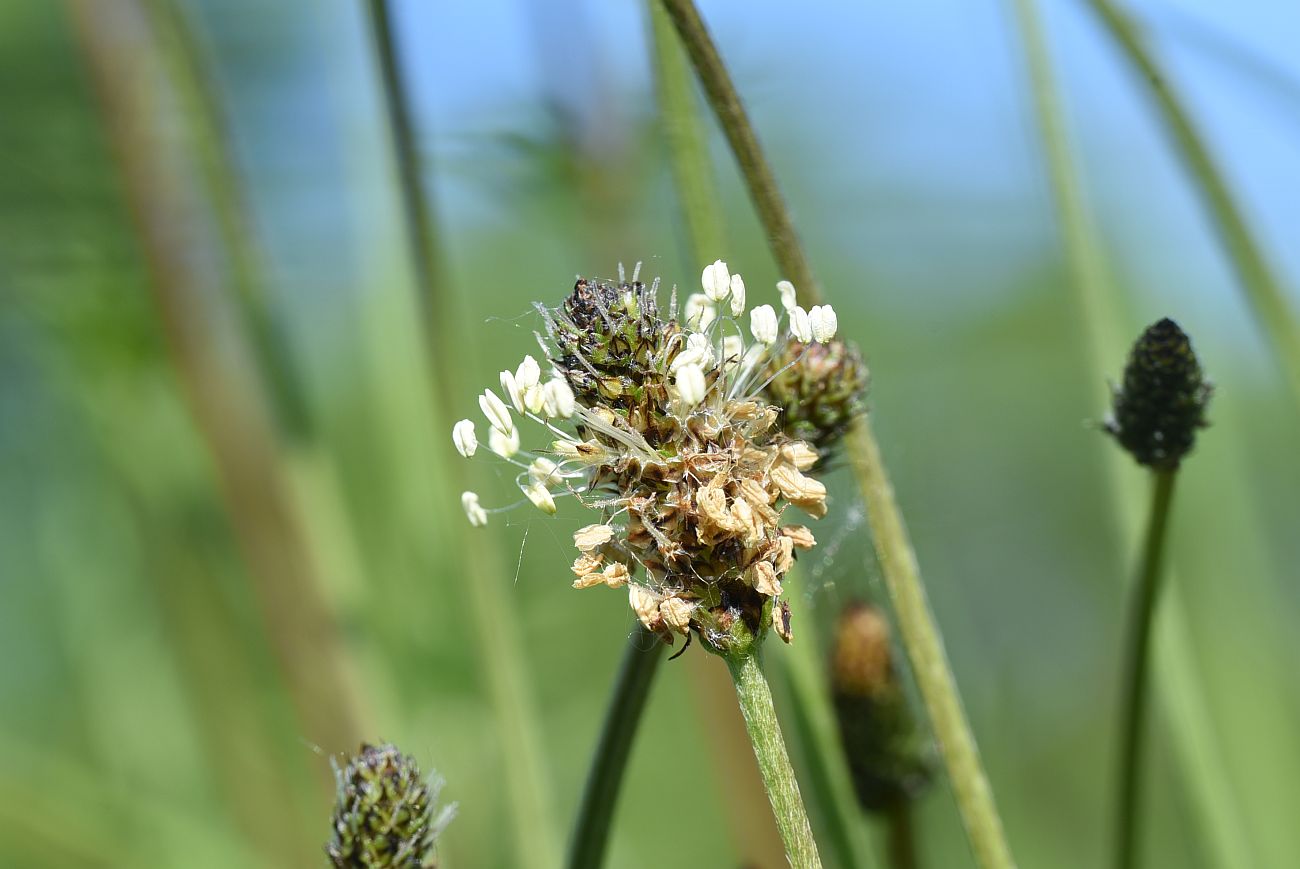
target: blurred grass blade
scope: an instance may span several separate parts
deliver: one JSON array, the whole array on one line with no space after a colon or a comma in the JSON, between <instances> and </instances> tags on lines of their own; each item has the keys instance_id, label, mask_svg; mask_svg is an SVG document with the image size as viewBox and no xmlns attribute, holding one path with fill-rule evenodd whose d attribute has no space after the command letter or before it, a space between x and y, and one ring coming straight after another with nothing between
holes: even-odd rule
<instances>
[{"instance_id":1,"label":"blurred grass blade","mask_svg":"<svg viewBox=\"0 0 1300 869\"><path fill-rule=\"evenodd\" d=\"M1104 408L1110 397L1105 386L1109 362L1124 358L1123 321L1081 185L1080 175L1072 155L1065 114L1054 76L1047 41L1035 0L1015 0L1014 9L1022 38L1052 193L1075 298L1083 325L1088 370L1092 372L1094 405ZM1220 866L1245 867L1254 865L1240 813L1242 809L1226 770L1192 652L1180 584L1170 568L1162 619L1164 625L1155 656L1155 689L1161 696L1180 762L1200 823ZM1113 518L1126 553L1137 543L1140 498L1127 481L1131 476L1126 456L1097 439L1103 450Z\"/></svg>"},{"instance_id":2,"label":"blurred grass blade","mask_svg":"<svg viewBox=\"0 0 1300 869\"><path fill-rule=\"evenodd\" d=\"M310 550L315 553L324 587L338 610L376 618L377 606L366 576L355 530L333 462L313 417L287 332L272 305L268 259L255 230L254 214L215 81L197 35L179 0L142 0L169 83L174 91L183 128L202 182L202 191L211 207L229 268L239 323L254 363L255 374L273 411L281 468ZM384 708L391 702L383 663L370 661L366 669L372 703Z\"/></svg>"},{"instance_id":3,"label":"blurred grass blade","mask_svg":"<svg viewBox=\"0 0 1300 869\"><path fill-rule=\"evenodd\" d=\"M1224 244L1254 318L1270 342L1296 402L1300 405L1300 324L1293 305L1248 226L1232 190L1191 117L1168 74L1150 52L1138 27L1126 12L1110 0L1086 0L1105 27L1106 33L1142 81Z\"/></svg>"},{"instance_id":4,"label":"blurred grass blade","mask_svg":"<svg viewBox=\"0 0 1300 869\"><path fill-rule=\"evenodd\" d=\"M450 336L447 299L443 295L447 289L443 255L438 244L437 220L424 188L419 133L415 122L412 104L401 68L401 57L396 26L388 0L366 0L375 54L381 81L383 102L398 176L399 193L421 311L424 318L424 327L431 351L446 344Z\"/></svg>"},{"instance_id":5,"label":"blurred grass blade","mask_svg":"<svg viewBox=\"0 0 1300 869\"><path fill-rule=\"evenodd\" d=\"M707 132L697 109L694 84L683 49L661 4L656 0L649 0L655 86L661 124L666 141L678 207L686 229L684 238L690 274L725 254L724 221L716 182L709 157Z\"/></svg>"},{"instance_id":6,"label":"blurred grass blade","mask_svg":"<svg viewBox=\"0 0 1300 869\"><path fill-rule=\"evenodd\" d=\"M240 315L280 427L294 440L310 437L310 420L298 373L294 366L288 337L273 312L266 284L266 261L252 224L252 209L244 194L245 186L236 164L227 123L213 79L205 72L200 44L177 0L142 0L170 83L174 89L184 121L192 130L187 139L205 183L205 191L224 240Z\"/></svg>"},{"instance_id":7,"label":"blurred grass blade","mask_svg":"<svg viewBox=\"0 0 1300 869\"><path fill-rule=\"evenodd\" d=\"M468 588L480 659L487 675L490 701L502 726L497 735L506 776L517 865L543 869L559 862L560 846L551 815L554 802L540 742L543 732L523 666L522 632L505 579L504 565L495 547L490 542L464 558L461 565ZM404 220L420 306L425 318L424 347L435 388L445 402L459 383L460 364L453 350L450 327L456 321L446 289L446 279L433 210L424 188L411 101L404 84L398 40L390 4L383 0L369 0L367 8L376 61L379 67L382 92ZM463 468L455 459L446 468L453 492L465 489Z\"/></svg>"},{"instance_id":8,"label":"blurred grass blade","mask_svg":"<svg viewBox=\"0 0 1300 869\"><path fill-rule=\"evenodd\" d=\"M137 227L168 346L197 427L212 454L230 518L253 576L262 616L306 738L328 751L343 751L358 742L363 732L364 709L339 629L322 592L320 570L295 513L264 402L246 372L229 359L229 345L234 342L219 304L221 271L213 268L215 248L187 149L159 114L173 105L173 95L166 90L141 9L129 3L105 5L91 0L69 0L69 6L101 103L107 136L118 160ZM321 771L322 790L332 794L328 773Z\"/></svg>"},{"instance_id":9,"label":"blurred grass blade","mask_svg":"<svg viewBox=\"0 0 1300 869\"><path fill-rule=\"evenodd\" d=\"M866 502L874 539L904 641L949 773L949 778L977 863L986 869L1014 865L984 768L921 580L919 567L868 417L862 416L846 438L846 452ZM692 0L661 0L686 48L704 90L732 148L778 264L798 288L807 305L822 302L822 295L773 175L729 75Z\"/></svg>"},{"instance_id":10,"label":"blurred grass blade","mask_svg":"<svg viewBox=\"0 0 1300 869\"><path fill-rule=\"evenodd\" d=\"M571 869L599 869L603 864L620 787L655 675L664 656L665 644L638 624L632 631L626 646L606 715L572 830L572 837L565 865Z\"/></svg>"}]
</instances>

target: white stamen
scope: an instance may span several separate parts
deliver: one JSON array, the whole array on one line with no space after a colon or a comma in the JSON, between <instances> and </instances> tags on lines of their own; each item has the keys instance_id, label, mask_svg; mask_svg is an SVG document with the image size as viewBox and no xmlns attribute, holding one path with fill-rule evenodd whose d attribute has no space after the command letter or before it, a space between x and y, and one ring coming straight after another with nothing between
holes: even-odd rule
<instances>
[{"instance_id":1,"label":"white stamen","mask_svg":"<svg viewBox=\"0 0 1300 869\"><path fill-rule=\"evenodd\" d=\"M501 388L514 407L516 411L521 413L525 410L521 390L513 373L508 370L502 370L499 377Z\"/></svg>"},{"instance_id":2,"label":"white stamen","mask_svg":"<svg viewBox=\"0 0 1300 869\"><path fill-rule=\"evenodd\" d=\"M714 361L714 354L712 345L707 335L700 333L692 333L687 338L686 345L673 359L670 369L675 372L685 365L697 365L703 368L711 367Z\"/></svg>"},{"instance_id":3,"label":"white stamen","mask_svg":"<svg viewBox=\"0 0 1300 869\"><path fill-rule=\"evenodd\" d=\"M511 458L520 450L520 432L516 427L508 434L503 434L494 427L489 430L488 443L490 450L503 458Z\"/></svg>"},{"instance_id":4,"label":"white stamen","mask_svg":"<svg viewBox=\"0 0 1300 869\"><path fill-rule=\"evenodd\" d=\"M693 294L687 298L684 308L684 318L687 326L697 331L703 331L717 316L716 305L709 297L703 294Z\"/></svg>"},{"instance_id":5,"label":"white stamen","mask_svg":"<svg viewBox=\"0 0 1300 869\"><path fill-rule=\"evenodd\" d=\"M730 294L731 298L730 305L733 316L737 317L741 316L744 312L746 304L746 287L740 274L733 274L730 279Z\"/></svg>"},{"instance_id":6,"label":"white stamen","mask_svg":"<svg viewBox=\"0 0 1300 869\"><path fill-rule=\"evenodd\" d=\"M514 427L509 408L501 400L497 395L490 390L486 390L479 398L479 406L493 428L506 435L513 431Z\"/></svg>"},{"instance_id":7,"label":"white stamen","mask_svg":"<svg viewBox=\"0 0 1300 869\"><path fill-rule=\"evenodd\" d=\"M475 454L478 444L474 423L468 419L462 419L454 425L452 434L455 447L460 454L467 458L471 457Z\"/></svg>"},{"instance_id":8,"label":"white stamen","mask_svg":"<svg viewBox=\"0 0 1300 869\"><path fill-rule=\"evenodd\" d=\"M797 305L796 292L794 285L786 279L777 283L777 288L780 294L782 306L788 311Z\"/></svg>"},{"instance_id":9,"label":"white stamen","mask_svg":"<svg viewBox=\"0 0 1300 869\"><path fill-rule=\"evenodd\" d=\"M772 306L766 304L757 307L751 311L750 320L750 330L755 340L761 344L770 346L776 341L778 334L778 322L776 314Z\"/></svg>"},{"instance_id":10,"label":"white stamen","mask_svg":"<svg viewBox=\"0 0 1300 869\"><path fill-rule=\"evenodd\" d=\"M705 394L705 387L704 370L697 364L688 364L678 369L676 377L676 383L680 399L687 407L693 407L701 401Z\"/></svg>"},{"instance_id":11,"label":"white stamen","mask_svg":"<svg viewBox=\"0 0 1300 869\"><path fill-rule=\"evenodd\" d=\"M545 410L548 415L566 419L572 417L575 410L575 397L567 382L561 378L554 378L545 384L544 391Z\"/></svg>"},{"instance_id":12,"label":"white stamen","mask_svg":"<svg viewBox=\"0 0 1300 869\"><path fill-rule=\"evenodd\" d=\"M539 414L543 412L545 408L545 397L543 385L535 382L524 388L522 397L524 404L528 411L533 414Z\"/></svg>"},{"instance_id":13,"label":"white stamen","mask_svg":"<svg viewBox=\"0 0 1300 869\"><path fill-rule=\"evenodd\" d=\"M795 305L789 309L790 319L790 332L799 342L808 343L812 338L811 325L809 315L802 307Z\"/></svg>"},{"instance_id":14,"label":"white stamen","mask_svg":"<svg viewBox=\"0 0 1300 869\"><path fill-rule=\"evenodd\" d=\"M730 291L731 279L727 265L724 261L718 260L703 269L701 281L702 287L707 297L714 302L720 302L725 299Z\"/></svg>"},{"instance_id":15,"label":"white stamen","mask_svg":"<svg viewBox=\"0 0 1300 869\"><path fill-rule=\"evenodd\" d=\"M544 457L537 457L528 468L529 480L535 484L547 485L560 482L561 476L558 472L558 465L553 461Z\"/></svg>"},{"instance_id":16,"label":"white stamen","mask_svg":"<svg viewBox=\"0 0 1300 869\"><path fill-rule=\"evenodd\" d=\"M530 387L538 384L540 380L540 367L534 358L530 355L526 355L515 372L515 380L520 390L525 391Z\"/></svg>"},{"instance_id":17,"label":"white stamen","mask_svg":"<svg viewBox=\"0 0 1300 869\"><path fill-rule=\"evenodd\" d=\"M722 362L725 370L729 371L734 369L740 363L745 350L744 338L739 335L731 335L724 338L722 342Z\"/></svg>"},{"instance_id":18,"label":"white stamen","mask_svg":"<svg viewBox=\"0 0 1300 869\"><path fill-rule=\"evenodd\" d=\"M471 491L464 491L461 497L462 507L472 527L484 527L487 523L487 512L480 506L477 494Z\"/></svg>"},{"instance_id":19,"label":"white stamen","mask_svg":"<svg viewBox=\"0 0 1300 869\"><path fill-rule=\"evenodd\" d=\"M539 509L548 514L554 514L557 510L553 497L547 488L540 483L535 483L521 488L525 496Z\"/></svg>"},{"instance_id":20,"label":"white stamen","mask_svg":"<svg viewBox=\"0 0 1300 869\"><path fill-rule=\"evenodd\" d=\"M810 326L814 339L820 343L826 343L834 336L837 330L837 316L830 305L815 306L809 313Z\"/></svg>"}]
</instances>

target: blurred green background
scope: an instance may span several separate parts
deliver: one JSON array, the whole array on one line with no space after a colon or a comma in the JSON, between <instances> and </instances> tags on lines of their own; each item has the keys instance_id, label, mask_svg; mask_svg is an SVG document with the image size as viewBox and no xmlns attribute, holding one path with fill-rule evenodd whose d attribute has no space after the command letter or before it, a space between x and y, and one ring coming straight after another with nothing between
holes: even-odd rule
<instances>
[{"instance_id":1,"label":"blurred green background","mask_svg":"<svg viewBox=\"0 0 1300 869\"><path fill-rule=\"evenodd\" d=\"M519 866L511 801L531 819L524 848L541 853L564 842L631 617L621 594L570 590L572 506L553 521L522 508L471 531L457 501L468 486L491 504L513 500L511 474L454 455L450 424L477 413L474 396L534 346L531 300L557 303L579 274L613 276L620 260L693 290L700 266L687 252L651 84L646 7L636 2L393 4L438 263L432 302L418 294L366 4L212 0L14 0L0 8L0 866L320 866L333 790L328 758L358 738L393 740L444 777L460 812L441 843L447 867ZM1014 849L1023 867L1097 866L1107 851L1122 595L1144 506L1144 480L1096 430L1124 349L1095 365L1061 253L1016 30L1004 4L763 4L702 4L764 139L846 335L860 343L873 370L872 413ZM1182 475L1171 535L1179 637L1161 620L1161 654L1184 679L1155 706L1146 849L1152 866L1296 865L1299 793L1300 417L1181 170L1133 83L1080 8L1053 1L1046 17L1116 302L1107 330L1125 340L1165 314L1189 331L1217 388L1208 429ZM610 866L782 866L720 664L695 650L661 669L618 810ZM1294 285L1300 252L1299 13L1260 1L1234 11L1147 3L1137 8L1186 89L1271 256ZM883 596L853 482L839 470L795 610L806 625L825 627L848 598ZM709 125L729 245L716 253L745 275L752 304L775 301L776 271L722 141ZM924 866L957 867L970 860L945 782L928 792L918 818ZM1245 849L1217 849L1206 817L1233 812Z\"/></svg>"}]
</instances>

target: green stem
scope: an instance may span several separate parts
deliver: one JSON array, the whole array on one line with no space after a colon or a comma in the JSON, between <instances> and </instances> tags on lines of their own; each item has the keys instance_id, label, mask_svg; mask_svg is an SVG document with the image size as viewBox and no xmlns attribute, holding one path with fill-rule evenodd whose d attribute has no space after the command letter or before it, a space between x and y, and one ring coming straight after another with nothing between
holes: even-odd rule
<instances>
[{"instance_id":1,"label":"green stem","mask_svg":"<svg viewBox=\"0 0 1300 869\"><path fill-rule=\"evenodd\" d=\"M1283 288L1250 230L1227 182L1185 107L1170 78L1148 49L1137 27L1127 13L1109 0L1087 0L1090 6L1102 21L1109 35L1145 84L1225 246L1257 324L1269 339L1296 400L1300 402L1300 324Z\"/></svg>"},{"instance_id":2,"label":"green stem","mask_svg":"<svg viewBox=\"0 0 1300 869\"><path fill-rule=\"evenodd\" d=\"M1035 0L1015 0L1014 8L1021 33L1055 208L1086 345L1088 370L1099 373L1094 382L1097 402L1111 399L1102 375L1107 360L1119 359L1126 350L1126 339L1117 328L1123 321L1077 169L1070 144L1065 109L1055 81L1047 42ZM1220 865L1250 866L1253 862L1237 799L1216 741L1202 682L1188 651L1187 624L1176 583L1169 591L1162 616L1166 625L1163 651L1156 649L1151 665L1159 672L1155 687L1164 702L1180 764L1200 820L1198 826ZM1137 508L1128 494L1131 465L1124 454L1098 441L1104 453L1115 526L1121 536L1131 535L1133 523L1125 520Z\"/></svg>"},{"instance_id":3,"label":"green stem","mask_svg":"<svg viewBox=\"0 0 1300 869\"><path fill-rule=\"evenodd\" d=\"M560 847L550 820L551 792L539 738L542 731L521 663L525 659L518 643L522 634L512 600L503 584L503 570L497 552L489 544L463 562L480 658L486 677L489 701L503 727L498 743L505 756L504 766L517 865L543 869L557 864ZM398 187L419 303L425 320L424 334L426 358L435 392L446 397L457 389L461 361L452 358L456 344L446 330L453 321L434 208L424 190L414 114L401 70L400 52L389 0L369 0L367 8L397 174ZM454 461L445 471L452 491L463 489L464 466Z\"/></svg>"},{"instance_id":4,"label":"green stem","mask_svg":"<svg viewBox=\"0 0 1300 869\"><path fill-rule=\"evenodd\" d=\"M199 40L177 0L146 0L143 6L156 33L161 58L166 65L169 83L175 88L184 121L193 129L189 139L228 257L237 310L281 431L292 443L312 441L314 433L300 374L292 357L288 337L281 321L276 317L268 295L266 258L255 231L252 206L247 200L244 179L235 159L235 150L222 101L210 74Z\"/></svg>"},{"instance_id":5,"label":"green stem","mask_svg":"<svg viewBox=\"0 0 1300 869\"><path fill-rule=\"evenodd\" d=\"M376 58L380 73L383 98L396 165L408 239L426 332L431 346L441 346L446 336L439 331L446 312L439 295L443 285L443 261L437 243L436 219L425 195L417 132L409 94L401 71L399 46L388 0L367 0Z\"/></svg>"},{"instance_id":6,"label":"green stem","mask_svg":"<svg viewBox=\"0 0 1300 869\"><path fill-rule=\"evenodd\" d=\"M821 862L777 720L769 687L760 667L758 656L758 643L753 643L746 651L725 657L735 685L738 700L786 851L792 869L821 869Z\"/></svg>"},{"instance_id":7,"label":"green stem","mask_svg":"<svg viewBox=\"0 0 1300 869\"><path fill-rule=\"evenodd\" d=\"M706 131L696 110L692 78L681 45L673 32L672 23L658 0L648 0L652 29L656 93L681 215L686 229L685 239L690 266L699 268L721 255L724 240L723 221L717 189L709 159Z\"/></svg>"},{"instance_id":8,"label":"green stem","mask_svg":"<svg viewBox=\"0 0 1300 869\"><path fill-rule=\"evenodd\" d=\"M890 869L917 869L918 864L912 802L908 800L901 800L889 809L887 820L887 846Z\"/></svg>"},{"instance_id":9,"label":"green stem","mask_svg":"<svg viewBox=\"0 0 1300 869\"><path fill-rule=\"evenodd\" d=\"M1118 781L1115 862L1116 869L1130 869L1135 865L1142 777L1142 760L1147 705L1150 646L1156 601L1159 591L1168 520L1177 469L1157 471L1154 477L1153 496L1146 538L1130 611L1130 626L1124 668L1124 685L1121 712L1121 749Z\"/></svg>"},{"instance_id":10,"label":"green stem","mask_svg":"<svg viewBox=\"0 0 1300 869\"><path fill-rule=\"evenodd\" d=\"M1014 864L996 807L921 580L919 566L868 419L863 416L846 438L846 451L867 504L872 531L903 639L951 779L955 797L976 859L983 869L1007 869ZM660 0L672 19L738 163L779 265L809 303L820 303L822 295L782 197L736 91L692 0Z\"/></svg>"},{"instance_id":11,"label":"green stem","mask_svg":"<svg viewBox=\"0 0 1300 869\"><path fill-rule=\"evenodd\" d=\"M602 865L621 782L652 683L665 648L662 642L638 625L627 644L580 803L566 864L569 869L594 869Z\"/></svg>"},{"instance_id":12,"label":"green stem","mask_svg":"<svg viewBox=\"0 0 1300 869\"><path fill-rule=\"evenodd\" d=\"M744 176L750 197L768 238L774 256L785 277L794 283L802 294L812 301L820 300L820 290L771 168L763 152L730 76L692 0L659 0L672 21L693 64L696 74Z\"/></svg>"}]
</instances>

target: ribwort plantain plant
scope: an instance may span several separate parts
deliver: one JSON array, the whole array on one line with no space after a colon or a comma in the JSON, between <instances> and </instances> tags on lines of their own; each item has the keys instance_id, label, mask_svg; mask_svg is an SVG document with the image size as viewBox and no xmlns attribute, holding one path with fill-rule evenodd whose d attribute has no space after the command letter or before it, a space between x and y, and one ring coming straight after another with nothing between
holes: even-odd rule
<instances>
[{"instance_id":1,"label":"ribwort plantain plant","mask_svg":"<svg viewBox=\"0 0 1300 869\"><path fill-rule=\"evenodd\" d=\"M386 743L381 745L363 744L359 752L343 769L333 762L337 788L336 804L331 822L331 838L325 850L331 865L337 869L437 869L436 839L456 813L455 804L436 809L442 782L436 775L425 778L414 758L402 754L396 746Z\"/></svg>"},{"instance_id":2,"label":"ribwort plantain plant","mask_svg":"<svg viewBox=\"0 0 1300 869\"><path fill-rule=\"evenodd\" d=\"M807 473L820 461L818 449L791 433L767 389L784 376L796 374L785 394L797 398L804 360L820 358L823 373L856 381L842 361L856 356L834 339L838 321L831 306L800 307L793 285L780 286L782 314L767 303L748 311L745 281L718 260L703 270L700 291L679 304L675 288L666 312L659 309L658 280L647 286L634 274L614 282L581 279L559 307L537 306L546 333L537 335L549 373L531 355L499 377L505 401L489 388L480 397L490 451L517 468L522 498L549 515L557 511L556 499L571 496L601 517L575 532L574 588L626 588L630 606L644 629L667 644L698 637L705 648L727 660L789 856L797 867L820 864L756 656L770 630L790 643L794 620L780 581L793 565L796 552L816 545L808 527L783 521L790 506L818 519L827 512L825 485ZM857 396L834 393L824 403L799 402L787 425L816 435L818 422L798 413L816 407L819 419L840 427L858 409ZM474 456L479 446L476 425L466 418L453 427L452 440L461 455ZM464 492L461 503L472 526L486 525L490 512L473 492ZM523 451L520 427L525 419L542 428L550 445Z\"/></svg>"},{"instance_id":3,"label":"ribwort plantain plant","mask_svg":"<svg viewBox=\"0 0 1300 869\"><path fill-rule=\"evenodd\" d=\"M1146 329L1133 346L1121 385L1114 390L1113 411L1104 428L1139 464L1152 470L1153 494L1148 527L1129 615L1130 621L1124 663L1117 786L1114 865L1119 869L1135 866L1137 852L1150 649L1155 610L1158 599L1169 516L1177 470L1193 448L1197 431L1206 425L1205 412L1211 392L1189 338L1175 322L1165 318Z\"/></svg>"}]
</instances>

